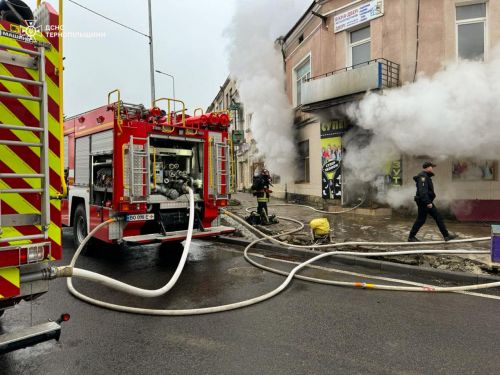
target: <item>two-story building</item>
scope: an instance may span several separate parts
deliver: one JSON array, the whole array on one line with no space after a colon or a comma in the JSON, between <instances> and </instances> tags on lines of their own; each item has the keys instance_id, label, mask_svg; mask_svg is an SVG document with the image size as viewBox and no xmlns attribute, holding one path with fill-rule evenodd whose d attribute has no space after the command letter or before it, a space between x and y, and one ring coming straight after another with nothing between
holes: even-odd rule
<instances>
[{"instance_id":1,"label":"two-story building","mask_svg":"<svg viewBox=\"0 0 500 375\"><path fill-rule=\"evenodd\" d=\"M314 2L286 35L280 39L286 70L286 88L289 99L295 109L295 124L299 157L299 179L286 187L289 194L314 200L324 199L347 203L355 199L342 175L342 161L344 153L349 151L350 134L358 125L349 121L344 110L346 105L361 100L367 91L389 90L400 85L413 82L420 73L430 76L442 69L444 64L462 59L468 59L488 61L493 49L500 41L500 0L323 0ZM462 219L500 219L500 183L498 179L498 160L480 160L472 162L479 166L485 165L489 173L465 179L457 177L457 165L468 161L447 160L440 162L437 184L453 184L452 200L469 203L468 213L463 215ZM402 155L394 160L387 160L387 167L380 177L380 183L407 186L415 185L411 177L419 170L425 156ZM371 135L358 132L360 137Z\"/></svg>"},{"instance_id":2,"label":"two-story building","mask_svg":"<svg viewBox=\"0 0 500 375\"><path fill-rule=\"evenodd\" d=\"M235 80L230 77L228 77L207 109L207 112L213 112L228 111L231 119L231 128L234 144L234 161L236 166L235 175L235 190L242 191L249 190L252 184L253 176L256 169L261 169L264 163L257 154L256 145L251 133L250 126L252 118L252 113L245 113L243 104L240 99Z\"/></svg>"}]
</instances>

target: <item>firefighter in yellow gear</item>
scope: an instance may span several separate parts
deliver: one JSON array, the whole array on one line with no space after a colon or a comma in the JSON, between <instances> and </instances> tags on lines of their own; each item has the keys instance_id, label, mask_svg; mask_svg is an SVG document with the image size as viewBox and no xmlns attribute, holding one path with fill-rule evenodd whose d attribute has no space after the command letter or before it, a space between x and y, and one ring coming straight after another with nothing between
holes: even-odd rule
<instances>
[{"instance_id":1,"label":"firefighter in yellow gear","mask_svg":"<svg viewBox=\"0 0 500 375\"><path fill-rule=\"evenodd\" d=\"M269 202L271 190L270 191L270 186L273 186L271 177L269 172L267 169L263 169L260 174L254 177L252 188L253 195L257 197L257 212L260 216L261 224L268 225L266 224L271 224L276 221L270 219L268 212L267 203Z\"/></svg>"}]
</instances>

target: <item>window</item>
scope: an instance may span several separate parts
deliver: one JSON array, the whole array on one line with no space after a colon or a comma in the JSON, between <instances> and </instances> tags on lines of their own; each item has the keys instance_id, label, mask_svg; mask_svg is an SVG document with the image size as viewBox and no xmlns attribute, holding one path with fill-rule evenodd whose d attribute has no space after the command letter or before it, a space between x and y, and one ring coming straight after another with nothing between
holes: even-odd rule
<instances>
[{"instance_id":1,"label":"window","mask_svg":"<svg viewBox=\"0 0 500 375\"><path fill-rule=\"evenodd\" d=\"M486 4L483 3L477 4L461 6L457 6L456 11L457 37L457 57L463 59L484 61L485 45L486 15Z\"/></svg>"},{"instance_id":2,"label":"window","mask_svg":"<svg viewBox=\"0 0 500 375\"><path fill-rule=\"evenodd\" d=\"M463 160L453 160L452 165L452 180L457 181L497 181L498 161L494 160L477 160L465 159Z\"/></svg>"},{"instance_id":3,"label":"window","mask_svg":"<svg viewBox=\"0 0 500 375\"><path fill-rule=\"evenodd\" d=\"M310 176L309 153L309 140L298 142L298 152L299 156L298 165L299 169L297 174L298 178L297 182L310 182Z\"/></svg>"},{"instance_id":4,"label":"window","mask_svg":"<svg viewBox=\"0 0 500 375\"><path fill-rule=\"evenodd\" d=\"M306 60L295 69L296 83L296 104L297 106L302 104L302 86L311 76L311 69L310 56Z\"/></svg>"},{"instance_id":5,"label":"window","mask_svg":"<svg viewBox=\"0 0 500 375\"><path fill-rule=\"evenodd\" d=\"M349 46L351 61L351 66L359 66L369 61L371 57L370 26L354 31L350 33L350 42Z\"/></svg>"}]
</instances>

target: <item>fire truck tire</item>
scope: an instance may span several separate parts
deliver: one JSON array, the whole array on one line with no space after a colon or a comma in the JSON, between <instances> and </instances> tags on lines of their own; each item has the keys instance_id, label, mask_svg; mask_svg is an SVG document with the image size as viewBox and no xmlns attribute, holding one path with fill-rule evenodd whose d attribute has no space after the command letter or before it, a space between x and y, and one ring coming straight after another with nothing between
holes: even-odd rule
<instances>
[{"instance_id":1,"label":"fire truck tire","mask_svg":"<svg viewBox=\"0 0 500 375\"><path fill-rule=\"evenodd\" d=\"M2 317L5 311L4 310L0 310L0 317Z\"/></svg>"},{"instance_id":2,"label":"fire truck tire","mask_svg":"<svg viewBox=\"0 0 500 375\"><path fill-rule=\"evenodd\" d=\"M85 208L83 204L79 204L76 209L73 224L73 230L74 244L75 248L78 248L88 234L88 229L86 215ZM82 252L83 253L88 247L88 243Z\"/></svg>"}]
</instances>

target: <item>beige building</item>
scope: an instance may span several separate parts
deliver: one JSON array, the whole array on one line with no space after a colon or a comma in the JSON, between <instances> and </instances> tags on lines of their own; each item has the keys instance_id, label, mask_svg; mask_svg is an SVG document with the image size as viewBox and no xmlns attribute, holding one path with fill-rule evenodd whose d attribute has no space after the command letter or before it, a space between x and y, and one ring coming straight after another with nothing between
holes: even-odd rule
<instances>
[{"instance_id":1,"label":"beige building","mask_svg":"<svg viewBox=\"0 0 500 375\"><path fill-rule=\"evenodd\" d=\"M254 171L262 166L263 162L257 156L256 145L251 132L250 127L252 116L250 113L245 113L243 103L241 103L235 80L228 77L222 86L214 99L207 109L207 112L229 111L231 119L231 130L233 134L234 144L234 156L236 168L235 178L236 180L235 186L237 191L248 191L252 184Z\"/></svg>"},{"instance_id":2,"label":"beige building","mask_svg":"<svg viewBox=\"0 0 500 375\"><path fill-rule=\"evenodd\" d=\"M357 0L324 0L314 2L288 33L280 39L284 55L287 94L296 112L295 123L300 160L299 165L299 181L287 186L288 194L314 200L326 199L347 204L355 198L349 195L350 187L345 185L342 175L342 155L349 147L346 135L348 129L356 128L338 109L343 105L360 100L368 90L387 90L415 80L416 74L420 72L431 75L439 71L445 62L453 62L460 58L488 61L494 46L500 43L500 0ZM454 178L457 169L454 161L440 162L439 174L436 178L437 184L453 183L452 199L461 202L469 202L470 211L461 218L480 220L500 220L500 183L498 179L498 161L485 161L489 171L487 177L473 181L461 181ZM380 178L380 184L414 186L412 177L419 169L423 159L402 154L399 160L388 161L387 175Z\"/></svg>"}]
</instances>

